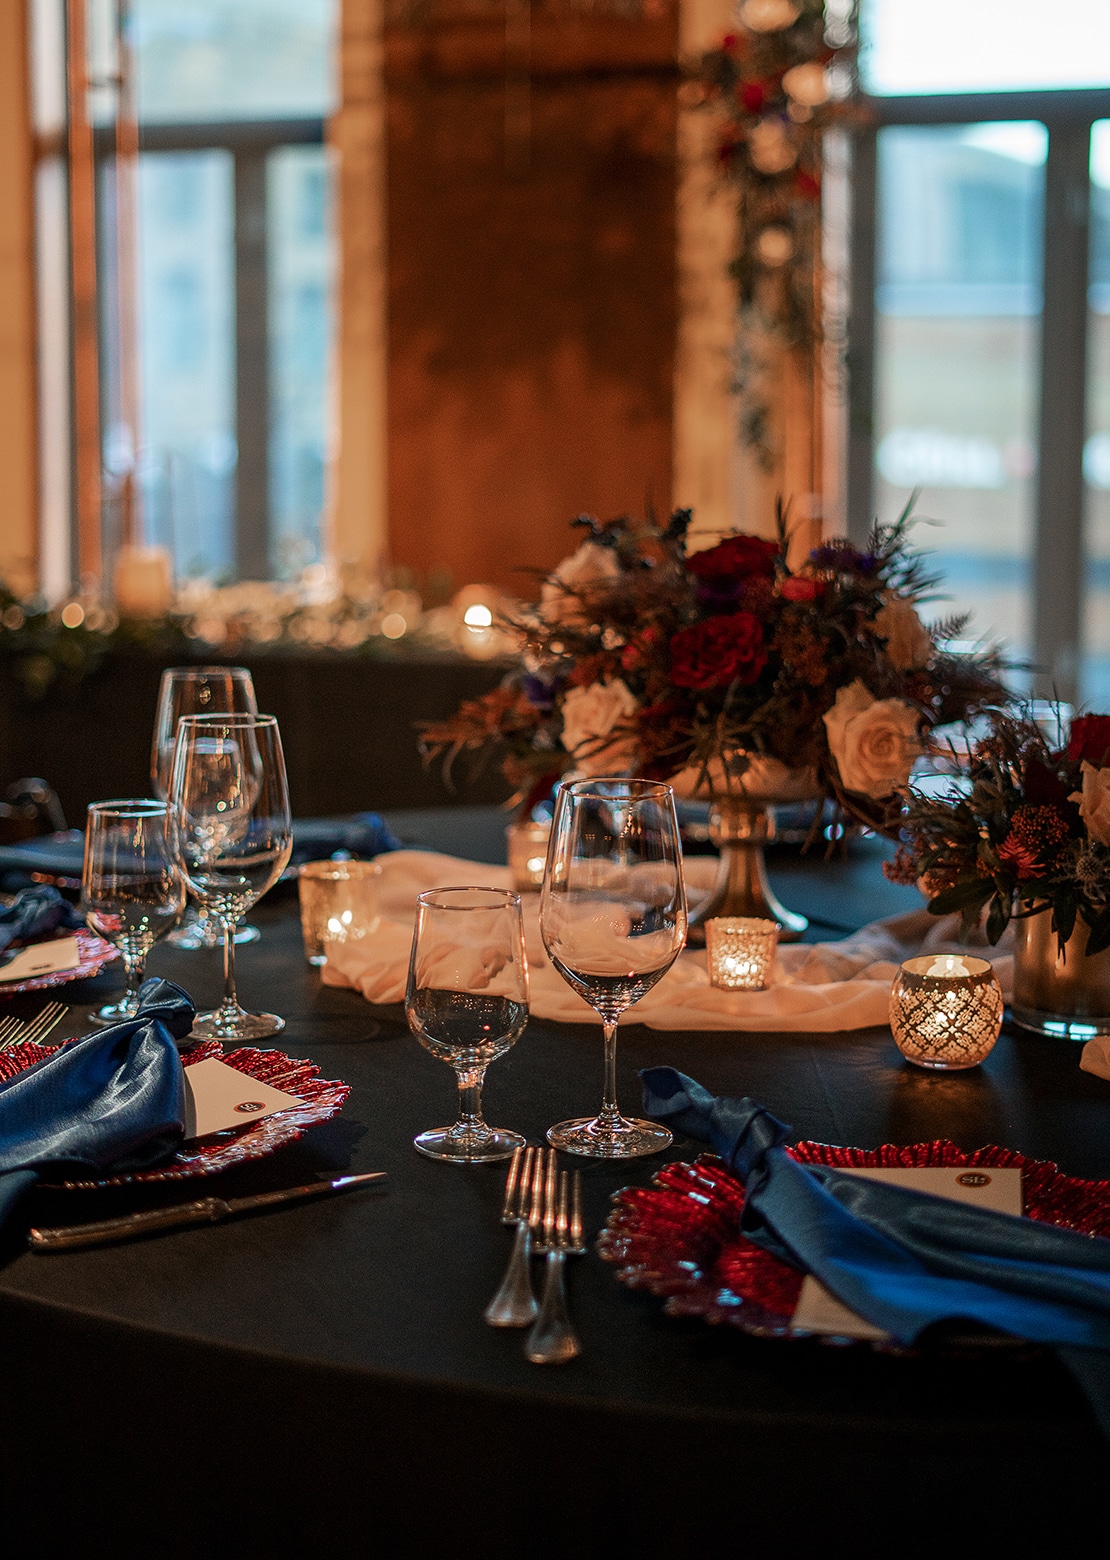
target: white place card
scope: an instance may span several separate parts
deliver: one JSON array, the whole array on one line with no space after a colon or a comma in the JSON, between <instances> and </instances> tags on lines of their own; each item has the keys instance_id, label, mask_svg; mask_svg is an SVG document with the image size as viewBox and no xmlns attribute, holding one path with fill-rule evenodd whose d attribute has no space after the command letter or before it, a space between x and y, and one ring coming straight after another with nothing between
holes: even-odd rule
<instances>
[{"instance_id":1,"label":"white place card","mask_svg":"<svg viewBox=\"0 0 1110 1560\"><path fill-rule=\"evenodd\" d=\"M243 1125L302 1103L297 1098L248 1076L216 1058L211 1058L183 1068L186 1103L185 1138L190 1140Z\"/></svg>"},{"instance_id":2,"label":"white place card","mask_svg":"<svg viewBox=\"0 0 1110 1560\"><path fill-rule=\"evenodd\" d=\"M76 969L80 963L80 951L76 937L70 936L31 945L18 950L7 963L0 967L0 982L19 982L50 974Z\"/></svg>"},{"instance_id":3,"label":"white place card","mask_svg":"<svg viewBox=\"0 0 1110 1560\"><path fill-rule=\"evenodd\" d=\"M1020 1167L839 1167L847 1173L892 1185L900 1185L946 1199L988 1208L1001 1213L1022 1216L1023 1208ZM853 1312L810 1275L806 1275L793 1319L794 1329L813 1333L880 1341L887 1336L884 1331Z\"/></svg>"}]
</instances>

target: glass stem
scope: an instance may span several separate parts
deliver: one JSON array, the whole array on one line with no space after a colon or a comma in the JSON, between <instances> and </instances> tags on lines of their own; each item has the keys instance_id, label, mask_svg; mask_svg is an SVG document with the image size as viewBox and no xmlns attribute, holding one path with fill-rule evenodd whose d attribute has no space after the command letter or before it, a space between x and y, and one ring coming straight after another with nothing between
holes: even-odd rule
<instances>
[{"instance_id":1,"label":"glass stem","mask_svg":"<svg viewBox=\"0 0 1110 1560\"><path fill-rule=\"evenodd\" d=\"M451 1131L469 1137L484 1137L489 1131L482 1117L481 1096L486 1068L482 1066L456 1071L456 1077L459 1093L458 1117Z\"/></svg>"},{"instance_id":2,"label":"glass stem","mask_svg":"<svg viewBox=\"0 0 1110 1560\"><path fill-rule=\"evenodd\" d=\"M128 1007L137 1007L139 1002L138 992L144 978L145 970L146 950L129 950L121 947L121 954L125 965L126 993L124 1000Z\"/></svg>"},{"instance_id":3,"label":"glass stem","mask_svg":"<svg viewBox=\"0 0 1110 1560\"><path fill-rule=\"evenodd\" d=\"M237 1010L239 1006L237 997L235 971L235 936L236 920L220 917L220 922L223 932L224 997L222 1006L224 1011Z\"/></svg>"},{"instance_id":4,"label":"glass stem","mask_svg":"<svg viewBox=\"0 0 1110 1560\"><path fill-rule=\"evenodd\" d=\"M603 1018L604 1050L604 1072L603 1103L598 1119L603 1126L610 1127L619 1124L622 1120L616 1098L616 1044L618 1025L618 1019Z\"/></svg>"}]
</instances>

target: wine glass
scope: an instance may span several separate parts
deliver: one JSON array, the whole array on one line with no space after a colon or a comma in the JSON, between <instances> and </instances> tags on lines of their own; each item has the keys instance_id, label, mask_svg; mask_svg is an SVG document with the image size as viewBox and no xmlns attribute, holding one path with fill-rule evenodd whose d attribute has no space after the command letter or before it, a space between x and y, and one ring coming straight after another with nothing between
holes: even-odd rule
<instances>
[{"instance_id":1,"label":"wine glass","mask_svg":"<svg viewBox=\"0 0 1110 1560\"><path fill-rule=\"evenodd\" d=\"M202 907L218 918L223 934L225 990L221 1006L199 1017L191 1030L194 1037L246 1042L274 1034L284 1027L284 1019L272 1013L248 1014L238 1002L235 983L235 926L239 919L275 883L289 861L292 845L291 820L284 758L276 717L245 712L185 716L179 720L170 781L175 853L188 887Z\"/></svg>"},{"instance_id":2,"label":"wine glass","mask_svg":"<svg viewBox=\"0 0 1110 1560\"><path fill-rule=\"evenodd\" d=\"M126 970L127 989L120 1001L106 1005L89 1018L92 1025L105 1026L133 1017L138 1011L146 958L155 941L172 928L185 904L185 886L174 860L166 801L139 799L100 802L88 806L82 884L82 909L91 928L118 947Z\"/></svg>"},{"instance_id":3,"label":"wine glass","mask_svg":"<svg viewBox=\"0 0 1110 1560\"><path fill-rule=\"evenodd\" d=\"M566 1121L553 1126L546 1135L555 1148L600 1158L639 1157L668 1147L673 1135L653 1122L622 1117L616 1102L615 1049L619 1015L645 995L672 965L686 941L687 917L678 826L671 786L641 779L589 779L563 786L558 796L540 902L540 924L545 947L557 971L602 1017L604 1033L604 1095L599 1116Z\"/></svg>"},{"instance_id":4,"label":"wine glass","mask_svg":"<svg viewBox=\"0 0 1110 1560\"><path fill-rule=\"evenodd\" d=\"M164 799L168 796L173 753L178 721L182 715L228 712L258 713L251 672L245 667L210 667L173 667L163 670L158 698L151 753L151 776L155 796ZM182 922L167 938L169 944L185 950L220 947L222 931L216 918L196 911L190 905ZM234 933L237 944L257 941L260 935L257 927L240 924Z\"/></svg>"},{"instance_id":5,"label":"wine glass","mask_svg":"<svg viewBox=\"0 0 1110 1560\"><path fill-rule=\"evenodd\" d=\"M429 890L418 895L406 999L406 1013L412 1033L431 1054L455 1068L459 1093L459 1113L454 1125L422 1132L414 1140L415 1147L427 1157L460 1163L479 1163L505 1159L526 1142L519 1133L490 1127L481 1116L481 1091L487 1066L517 1042L528 1020L528 977L520 897L514 892L476 887Z\"/></svg>"}]
</instances>

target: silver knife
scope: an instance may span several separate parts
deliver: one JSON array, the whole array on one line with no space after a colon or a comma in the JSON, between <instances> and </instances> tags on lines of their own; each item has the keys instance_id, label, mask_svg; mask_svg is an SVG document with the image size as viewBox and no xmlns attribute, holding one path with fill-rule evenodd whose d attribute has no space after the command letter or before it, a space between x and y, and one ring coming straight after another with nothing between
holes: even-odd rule
<instances>
[{"instance_id":1,"label":"silver knife","mask_svg":"<svg viewBox=\"0 0 1110 1560\"><path fill-rule=\"evenodd\" d=\"M386 1172L372 1172L346 1176L265 1194L229 1199L211 1197L164 1208L139 1212L113 1219L79 1225L29 1230L29 1244L32 1250L45 1253L123 1240L152 1232L208 1222L217 1222L243 1213L385 1180Z\"/></svg>"}]
</instances>

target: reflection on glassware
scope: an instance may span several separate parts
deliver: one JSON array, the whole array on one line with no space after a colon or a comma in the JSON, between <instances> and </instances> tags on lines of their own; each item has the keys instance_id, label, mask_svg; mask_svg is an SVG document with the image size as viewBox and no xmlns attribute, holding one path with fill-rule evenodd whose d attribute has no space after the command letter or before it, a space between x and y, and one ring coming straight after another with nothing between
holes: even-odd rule
<instances>
[{"instance_id":1,"label":"reflection on glassware","mask_svg":"<svg viewBox=\"0 0 1110 1560\"><path fill-rule=\"evenodd\" d=\"M519 1040L528 1020L528 977L520 899L514 892L476 887L432 890L418 895L405 1011L413 1034L430 1053L454 1068L459 1091L459 1116L452 1126L424 1131L413 1140L417 1150L428 1157L460 1163L482 1163L507 1158L525 1142L519 1133L490 1127L481 1116L481 1091L487 1066Z\"/></svg>"},{"instance_id":2,"label":"reflection on glassware","mask_svg":"<svg viewBox=\"0 0 1110 1560\"><path fill-rule=\"evenodd\" d=\"M555 1147L597 1158L636 1157L666 1148L673 1139L668 1130L649 1121L624 1118L617 1107L615 1057L619 1015L648 992L676 959L686 940L687 919L680 840L671 786L635 779L596 779L566 785L559 793L541 896L540 919L544 944L558 973L601 1015L604 1030L605 1072L603 1103L597 1118L579 1118L554 1125L546 1135Z\"/></svg>"},{"instance_id":3,"label":"reflection on glassware","mask_svg":"<svg viewBox=\"0 0 1110 1560\"><path fill-rule=\"evenodd\" d=\"M292 847L291 820L285 766L276 718L269 715L221 713L185 716L179 721L171 777L175 853L191 893L220 923L223 931L225 991L220 1007L197 1018L192 1035L243 1042L271 1035L284 1027L284 1020L274 1013L249 1014L239 1005L235 984L234 932L237 921L278 879L288 862Z\"/></svg>"},{"instance_id":4,"label":"reflection on glassware","mask_svg":"<svg viewBox=\"0 0 1110 1560\"><path fill-rule=\"evenodd\" d=\"M92 929L118 947L126 970L127 989L123 998L100 1009L89 1021L96 1026L108 1025L134 1016L139 1006L138 990L143 980L146 957L155 941L169 931L182 911L186 889L173 857L166 802L140 799L95 803L88 807L82 886L82 908Z\"/></svg>"},{"instance_id":5,"label":"reflection on glassware","mask_svg":"<svg viewBox=\"0 0 1110 1560\"><path fill-rule=\"evenodd\" d=\"M164 800L168 795L173 754L178 721L183 715L231 712L258 713L251 672L243 667L168 667L162 674L155 720L151 756L151 776L155 795ZM220 948L223 933L218 920L188 906L181 924L166 937L169 945L189 951ZM256 927L240 924L235 933L236 944L258 941L259 933Z\"/></svg>"},{"instance_id":6,"label":"reflection on glassware","mask_svg":"<svg viewBox=\"0 0 1110 1560\"><path fill-rule=\"evenodd\" d=\"M305 954L310 965L323 965L327 960L327 943L357 941L376 930L380 920L378 909L378 891L381 869L376 862L326 860L303 864L298 870L298 886Z\"/></svg>"}]
</instances>

